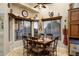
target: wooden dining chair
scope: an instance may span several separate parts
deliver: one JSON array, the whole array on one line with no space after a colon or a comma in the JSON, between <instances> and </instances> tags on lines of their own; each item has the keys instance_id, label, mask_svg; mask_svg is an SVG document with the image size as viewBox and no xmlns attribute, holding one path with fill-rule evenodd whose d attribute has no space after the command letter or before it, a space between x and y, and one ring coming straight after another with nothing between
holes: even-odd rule
<instances>
[{"instance_id":1,"label":"wooden dining chair","mask_svg":"<svg viewBox=\"0 0 79 59\"><path fill-rule=\"evenodd\" d=\"M27 40L27 36L23 36L22 38L23 40L23 54L24 56L27 52L27 43L26 38Z\"/></svg>"},{"instance_id":2,"label":"wooden dining chair","mask_svg":"<svg viewBox=\"0 0 79 59\"><path fill-rule=\"evenodd\" d=\"M28 37L27 36L23 36L23 55L28 55L26 56L31 55L31 45Z\"/></svg>"},{"instance_id":3,"label":"wooden dining chair","mask_svg":"<svg viewBox=\"0 0 79 59\"><path fill-rule=\"evenodd\" d=\"M41 53L43 50L40 44L34 43L37 42L38 42L39 38L37 37L31 37L31 42L32 40L31 44L32 42L31 46L32 44L32 48L31 52L32 50L32 55L36 55L37 56L41 55Z\"/></svg>"},{"instance_id":4,"label":"wooden dining chair","mask_svg":"<svg viewBox=\"0 0 79 59\"><path fill-rule=\"evenodd\" d=\"M47 38L51 40L53 41L46 46L50 47L48 46L52 47L52 44L54 39L53 38L53 34L46 34L46 38Z\"/></svg>"},{"instance_id":5,"label":"wooden dining chair","mask_svg":"<svg viewBox=\"0 0 79 59\"><path fill-rule=\"evenodd\" d=\"M50 39L53 39L53 35L51 34L46 34L46 37Z\"/></svg>"},{"instance_id":6,"label":"wooden dining chair","mask_svg":"<svg viewBox=\"0 0 79 59\"><path fill-rule=\"evenodd\" d=\"M35 45L34 40L38 41L38 37L30 37L31 43L30 43L32 47L32 48L36 46L36 43Z\"/></svg>"},{"instance_id":7,"label":"wooden dining chair","mask_svg":"<svg viewBox=\"0 0 79 59\"><path fill-rule=\"evenodd\" d=\"M40 36L38 37L43 39L44 38L44 34L42 33L41 33L38 35Z\"/></svg>"},{"instance_id":8,"label":"wooden dining chair","mask_svg":"<svg viewBox=\"0 0 79 59\"><path fill-rule=\"evenodd\" d=\"M37 42L35 46L32 48L32 52L34 56L41 56L43 51L43 48L40 43ZM35 44L34 42L33 44Z\"/></svg>"},{"instance_id":9,"label":"wooden dining chair","mask_svg":"<svg viewBox=\"0 0 79 59\"><path fill-rule=\"evenodd\" d=\"M31 47L30 50L31 55L33 55L33 51L32 51L36 46L35 41L34 43L34 39L36 42L38 39L38 37L30 37L30 40L28 42Z\"/></svg>"},{"instance_id":10,"label":"wooden dining chair","mask_svg":"<svg viewBox=\"0 0 79 59\"><path fill-rule=\"evenodd\" d=\"M51 55L55 56L57 56L57 49L58 41L59 37L56 37L53 42L53 46L51 51L50 52ZM51 54L51 53L52 53L53 54Z\"/></svg>"},{"instance_id":11,"label":"wooden dining chair","mask_svg":"<svg viewBox=\"0 0 79 59\"><path fill-rule=\"evenodd\" d=\"M33 55L37 56L41 56L43 51L43 49L40 45L39 48L37 45L36 47L32 49L32 51Z\"/></svg>"},{"instance_id":12,"label":"wooden dining chair","mask_svg":"<svg viewBox=\"0 0 79 59\"><path fill-rule=\"evenodd\" d=\"M50 46L47 46L46 50L48 53L48 55L53 56L57 56L57 46L59 37L56 37L52 42L52 46L50 43Z\"/></svg>"}]
</instances>

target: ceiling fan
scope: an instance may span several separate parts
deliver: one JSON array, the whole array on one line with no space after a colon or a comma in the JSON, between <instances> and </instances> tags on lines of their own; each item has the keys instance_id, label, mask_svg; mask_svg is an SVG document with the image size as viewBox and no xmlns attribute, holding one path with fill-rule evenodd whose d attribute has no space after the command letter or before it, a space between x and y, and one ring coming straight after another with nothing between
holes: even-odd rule
<instances>
[{"instance_id":1,"label":"ceiling fan","mask_svg":"<svg viewBox=\"0 0 79 59\"><path fill-rule=\"evenodd\" d=\"M40 6L40 4L42 8L46 8L45 4L51 4L49 3L36 3L38 4L33 7L36 8Z\"/></svg>"}]
</instances>

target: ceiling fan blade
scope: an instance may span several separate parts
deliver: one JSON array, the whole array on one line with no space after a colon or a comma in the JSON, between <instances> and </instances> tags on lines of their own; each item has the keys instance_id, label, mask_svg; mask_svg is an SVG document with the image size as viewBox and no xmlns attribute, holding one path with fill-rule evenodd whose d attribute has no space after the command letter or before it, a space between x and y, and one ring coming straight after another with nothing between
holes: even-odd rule
<instances>
[{"instance_id":1,"label":"ceiling fan blade","mask_svg":"<svg viewBox=\"0 0 79 59\"><path fill-rule=\"evenodd\" d=\"M46 7L43 3L42 6L43 8L47 8Z\"/></svg>"},{"instance_id":2,"label":"ceiling fan blade","mask_svg":"<svg viewBox=\"0 0 79 59\"><path fill-rule=\"evenodd\" d=\"M41 3L44 4L53 4L51 3Z\"/></svg>"},{"instance_id":3,"label":"ceiling fan blade","mask_svg":"<svg viewBox=\"0 0 79 59\"><path fill-rule=\"evenodd\" d=\"M33 7L35 8L39 6L37 5L35 6Z\"/></svg>"},{"instance_id":4,"label":"ceiling fan blade","mask_svg":"<svg viewBox=\"0 0 79 59\"><path fill-rule=\"evenodd\" d=\"M46 8L46 6L41 6L44 8Z\"/></svg>"}]
</instances>

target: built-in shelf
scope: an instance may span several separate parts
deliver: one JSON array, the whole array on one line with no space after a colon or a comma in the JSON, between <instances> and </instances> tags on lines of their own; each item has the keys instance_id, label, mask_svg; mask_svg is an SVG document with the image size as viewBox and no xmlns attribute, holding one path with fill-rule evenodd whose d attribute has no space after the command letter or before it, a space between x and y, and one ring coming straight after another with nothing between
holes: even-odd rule
<instances>
[{"instance_id":1,"label":"built-in shelf","mask_svg":"<svg viewBox=\"0 0 79 59\"><path fill-rule=\"evenodd\" d=\"M62 16L55 16L57 17L46 18L42 19L42 21L46 21L55 20L61 20L62 18Z\"/></svg>"},{"instance_id":2,"label":"built-in shelf","mask_svg":"<svg viewBox=\"0 0 79 59\"><path fill-rule=\"evenodd\" d=\"M69 36L69 38L78 38L79 40L79 36Z\"/></svg>"},{"instance_id":3,"label":"built-in shelf","mask_svg":"<svg viewBox=\"0 0 79 59\"><path fill-rule=\"evenodd\" d=\"M16 20L20 20L31 21L40 21L38 20L34 20L30 18L26 18L19 16L17 16L12 13L8 13L9 16L15 18ZM46 21L53 20L61 20L62 16L57 16L55 17L42 19L42 21Z\"/></svg>"}]
</instances>

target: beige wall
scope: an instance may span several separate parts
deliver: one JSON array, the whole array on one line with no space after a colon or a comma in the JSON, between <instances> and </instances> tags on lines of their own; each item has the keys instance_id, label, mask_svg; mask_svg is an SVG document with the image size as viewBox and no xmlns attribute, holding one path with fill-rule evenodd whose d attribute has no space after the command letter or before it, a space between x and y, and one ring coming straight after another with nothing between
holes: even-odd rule
<instances>
[{"instance_id":1,"label":"beige wall","mask_svg":"<svg viewBox=\"0 0 79 59\"><path fill-rule=\"evenodd\" d=\"M22 16L23 18L22 14L22 10L24 10L28 11L28 17L33 17L37 14L39 14L34 12L33 12L28 9L24 7L19 6L14 4L12 4L13 13L17 15L18 16Z\"/></svg>"},{"instance_id":2,"label":"beige wall","mask_svg":"<svg viewBox=\"0 0 79 59\"><path fill-rule=\"evenodd\" d=\"M5 55L9 52L9 48L8 35L8 11L9 11L7 7L7 3L4 4L3 2L1 5L0 3L0 10L2 10L1 13L2 11L4 18L3 16L3 21L4 25L2 26L4 26L3 33L3 39L1 39L0 42L2 40L2 44L3 44L2 48L1 48L3 52L0 52L0 54ZM1 46L0 45L0 47L1 47Z\"/></svg>"},{"instance_id":3,"label":"beige wall","mask_svg":"<svg viewBox=\"0 0 79 59\"><path fill-rule=\"evenodd\" d=\"M3 30L1 25L4 19L4 14L2 9L1 8L1 4L0 7L0 55L3 55L3 44L4 34L4 30Z\"/></svg>"}]
</instances>

